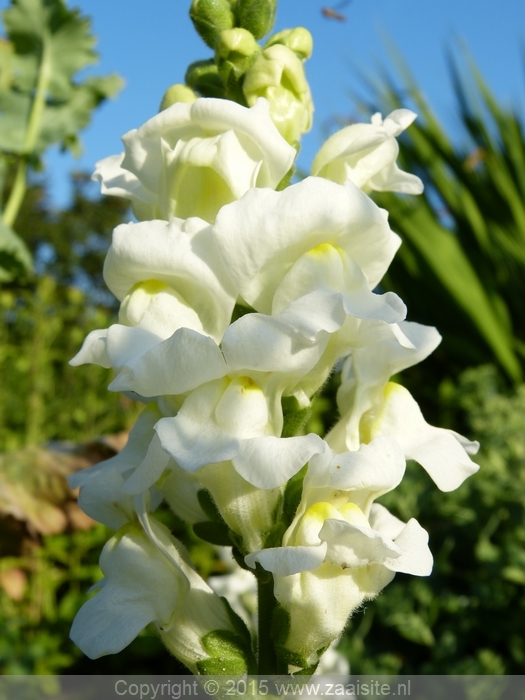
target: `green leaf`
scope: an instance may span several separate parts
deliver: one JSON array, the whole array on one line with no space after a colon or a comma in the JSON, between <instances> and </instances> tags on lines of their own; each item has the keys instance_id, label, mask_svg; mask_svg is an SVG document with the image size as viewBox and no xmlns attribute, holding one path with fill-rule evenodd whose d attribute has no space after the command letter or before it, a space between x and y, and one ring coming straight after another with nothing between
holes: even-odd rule
<instances>
[{"instance_id":1,"label":"green leaf","mask_svg":"<svg viewBox=\"0 0 525 700\"><path fill-rule=\"evenodd\" d=\"M417 644L428 646L434 646L435 640L432 631L422 617L415 613L398 613L393 615L389 618L388 622L396 628L403 637Z\"/></svg>"},{"instance_id":2,"label":"green leaf","mask_svg":"<svg viewBox=\"0 0 525 700\"><path fill-rule=\"evenodd\" d=\"M32 260L30 252L21 238L9 227L0 219L0 281L9 281L22 274L26 274L32 271Z\"/></svg>"},{"instance_id":3,"label":"green leaf","mask_svg":"<svg viewBox=\"0 0 525 700\"><path fill-rule=\"evenodd\" d=\"M495 353L502 365L513 379L520 379L521 369L513 349L513 340L501 318L492 307L484 285L462 248L456 236L428 217L422 208L405 211L404 232L412 244L423 257L441 283L452 295L472 320Z\"/></svg>"},{"instance_id":4,"label":"green leaf","mask_svg":"<svg viewBox=\"0 0 525 700\"><path fill-rule=\"evenodd\" d=\"M12 50L0 52L0 76L7 75L0 80L0 149L7 152L28 155L34 153L41 154L50 144L58 144L78 154L79 148L77 133L89 123L92 110L103 100L116 94L123 82L116 76L104 78L89 78L81 82L74 82L76 73L97 61L97 55L94 51L95 38L91 33L89 19L81 16L78 9L69 10L62 0L13 0L12 6L4 13L5 26Z\"/></svg>"}]
</instances>

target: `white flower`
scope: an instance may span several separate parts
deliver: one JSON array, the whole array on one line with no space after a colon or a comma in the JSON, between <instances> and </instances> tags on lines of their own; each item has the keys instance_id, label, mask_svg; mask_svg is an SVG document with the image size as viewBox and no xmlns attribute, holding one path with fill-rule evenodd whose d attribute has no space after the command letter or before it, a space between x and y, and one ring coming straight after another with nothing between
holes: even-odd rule
<instances>
[{"instance_id":1,"label":"white flower","mask_svg":"<svg viewBox=\"0 0 525 700\"><path fill-rule=\"evenodd\" d=\"M67 478L71 488L80 487L78 502L83 511L96 520L115 530L137 520L135 496L148 492L149 510L153 512L164 499L169 504L175 514L187 522L196 523L207 519L199 504L197 492L201 487L191 474L179 467L162 448L153 426L163 417L155 405L151 404L144 409L130 433L127 443L117 455L94 466L76 473Z\"/></svg>"},{"instance_id":2,"label":"white flower","mask_svg":"<svg viewBox=\"0 0 525 700\"><path fill-rule=\"evenodd\" d=\"M361 442L368 442L381 434L395 439L403 450L406 458L418 461L426 470L439 488L444 491L454 490L469 476L480 468L468 456L477 452L479 445L450 430L431 426L426 422L416 401L404 387L389 381L390 376L422 360L432 352L442 339L434 328L406 322L399 325L402 331L412 343L412 348L402 347L394 340L384 340L371 344L367 347L353 349L342 369L342 384L338 391L337 400L342 417L326 437L327 441L335 450L356 449Z\"/></svg>"},{"instance_id":3,"label":"white flower","mask_svg":"<svg viewBox=\"0 0 525 700\"><path fill-rule=\"evenodd\" d=\"M335 455L329 450L312 458L304 481L302 498L295 517L284 536L282 547L265 549L247 556L246 563L253 568L257 562L274 574L276 598L289 616L289 633L281 642L284 649L297 657L296 665L310 666L318 661L319 655L325 647L340 635L349 616L363 601L375 597L398 571L419 575L429 575L432 567L432 557L427 545L428 535L414 519L405 525L373 500L396 487L404 474L405 462L400 448L389 438L378 438L372 444L362 446L359 451Z\"/></svg>"},{"instance_id":4,"label":"white flower","mask_svg":"<svg viewBox=\"0 0 525 700\"><path fill-rule=\"evenodd\" d=\"M185 470L194 471L208 465L231 461L238 474L249 483L259 489L273 489L283 484L296 473L313 455L323 449L322 440L315 434L280 439L282 424L282 412L254 379L249 376L226 377L222 379L207 383L190 393L174 418L164 418L155 426L163 447Z\"/></svg>"},{"instance_id":5,"label":"white flower","mask_svg":"<svg viewBox=\"0 0 525 700\"><path fill-rule=\"evenodd\" d=\"M337 185L321 178L309 178L278 193L270 190L251 189L241 200L223 208L213 227L213 234L228 270L242 298L260 313L274 314L282 310L283 303L279 298L279 290L282 285L286 286L289 273L296 279L293 269L308 252L314 254L318 246L326 245L343 250L364 274L369 291L374 289L386 271L401 241L388 225L386 212L378 207L352 183ZM312 283L307 279L302 282L303 287ZM304 295L303 288L293 298ZM286 293L288 304L292 293Z\"/></svg>"},{"instance_id":6,"label":"white flower","mask_svg":"<svg viewBox=\"0 0 525 700\"><path fill-rule=\"evenodd\" d=\"M383 120L380 113L372 115L371 124L354 124L344 128L330 137L317 153L312 166L312 174L320 176L341 184L349 179L366 192L375 191L393 191L419 195L423 190L423 184L419 177L400 170L396 164L399 148L396 137L414 121L417 115L407 109L399 109L394 111Z\"/></svg>"},{"instance_id":7,"label":"white flower","mask_svg":"<svg viewBox=\"0 0 525 700\"><path fill-rule=\"evenodd\" d=\"M96 585L100 592L84 604L73 622L70 638L92 659L108 654L117 653L127 646L149 623L155 622L158 628L169 628L177 611L187 596L190 584L180 565L181 557L169 532L158 523L152 525L166 552L161 551L146 535L139 524L125 526L104 546L99 563L105 578Z\"/></svg>"},{"instance_id":8,"label":"white flower","mask_svg":"<svg viewBox=\"0 0 525 700\"><path fill-rule=\"evenodd\" d=\"M194 218L184 221L174 218L171 222L155 221L120 226L115 230L104 268L105 279L110 289L122 302L119 315L120 322L105 330L96 330L89 334L80 351L70 364L77 365L90 362L117 369L117 377L110 389L134 391L143 396L185 392L197 385L188 385L187 378L201 370L199 383L223 376L224 362L215 341L219 342L230 321L236 295L211 235L211 228L202 220ZM132 376L140 373L142 358L147 352L159 358L154 386L145 387L139 382L135 385ZM168 363L170 356L176 365Z\"/></svg>"},{"instance_id":9,"label":"white flower","mask_svg":"<svg viewBox=\"0 0 525 700\"><path fill-rule=\"evenodd\" d=\"M395 324L406 316L406 307L397 295L390 292L382 295L372 292L388 267L401 240L389 228L385 211L380 209L350 181L342 187L318 177L308 179L281 192L253 189L239 201L222 209L213 228L218 247L242 300L262 313L243 316L230 331L246 351L249 344L254 346L248 355L257 353L255 345L263 345L269 357L272 353L262 334L255 327L279 329L282 336L296 334L295 346L300 346L300 336L305 348L317 343L320 351L318 364L297 388L311 395L325 380L334 363L352 347L367 344L378 337L396 337L402 344L406 340ZM260 314L272 314L272 321ZM263 358L260 368L268 369Z\"/></svg>"},{"instance_id":10,"label":"white flower","mask_svg":"<svg viewBox=\"0 0 525 700\"><path fill-rule=\"evenodd\" d=\"M93 177L101 182L102 193L129 198L138 219L170 219L174 216L182 218L197 216L211 223L222 206L239 198L251 187L276 187L292 165L296 152L281 136L270 118L268 101L261 99L250 109L227 100L200 98L191 104L177 103L153 117L138 129L128 132L123 138L125 153L99 161Z\"/></svg>"},{"instance_id":11,"label":"white flower","mask_svg":"<svg viewBox=\"0 0 525 700\"><path fill-rule=\"evenodd\" d=\"M171 535L168 529L151 517L142 523L148 528L146 533L139 524L124 526L105 546L99 559L104 578L94 586L100 591L84 604L75 618L71 631L71 638L87 656L93 659L123 650L149 623L154 623L164 644L194 673L205 672L216 662L218 640L226 631L229 657L235 657L232 673L246 673L252 651L246 647L245 639L239 636L239 624L233 624L232 613L224 599L219 598L187 562L187 555L180 544ZM215 643L214 647L207 642L211 636Z\"/></svg>"}]
</instances>

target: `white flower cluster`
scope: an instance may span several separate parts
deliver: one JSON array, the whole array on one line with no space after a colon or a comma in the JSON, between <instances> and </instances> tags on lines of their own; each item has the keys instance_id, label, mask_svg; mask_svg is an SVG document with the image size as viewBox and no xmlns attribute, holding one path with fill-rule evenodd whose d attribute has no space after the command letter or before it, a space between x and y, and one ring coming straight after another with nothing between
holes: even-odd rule
<instances>
[{"instance_id":1,"label":"white flower cluster","mask_svg":"<svg viewBox=\"0 0 525 700\"><path fill-rule=\"evenodd\" d=\"M404 524L374 500L400 484L407 459L419 461L442 491L454 489L478 468L467 455L478 447L454 432L429 426L409 392L389 377L425 358L441 341L437 330L405 321L406 307L396 294L375 292L401 241L389 227L387 215L365 192L389 189L414 194L423 191L420 179L398 169L396 136L416 118L409 110L397 110L384 119L347 127L327 140L314 161L313 176L280 191L278 186L292 166L296 153L273 124L268 101L260 97L250 109L222 99L201 98L191 103L176 103L124 137L125 153L99 162L95 175L105 193L127 197L139 222L117 227L104 269L106 284L121 302L118 324L90 333L72 364L95 363L115 370L112 391L123 391L147 404L121 454L70 479L80 490L79 504L89 515L117 531L102 552L100 591L83 606L73 623L72 638L91 658L121 650L148 624L154 622L169 649L195 673L244 672L253 668L253 658L242 621L196 572L182 546L152 514L164 499L179 517L192 524L215 521L217 531L225 531L249 568L271 572L282 626L275 646L292 667L309 668L341 633L351 612L376 594L399 572L427 576L433 567L427 534L415 519ZM302 419L334 367L342 368L342 382L337 398L341 418L327 436L301 433Z\"/></svg>"}]
</instances>

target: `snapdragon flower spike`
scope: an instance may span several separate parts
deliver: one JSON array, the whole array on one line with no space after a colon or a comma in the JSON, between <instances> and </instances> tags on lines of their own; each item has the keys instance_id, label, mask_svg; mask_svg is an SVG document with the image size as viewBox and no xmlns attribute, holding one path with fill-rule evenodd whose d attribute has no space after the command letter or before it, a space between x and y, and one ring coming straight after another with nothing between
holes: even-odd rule
<instances>
[{"instance_id":1,"label":"snapdragon flower spike","mask_svg":"<svg viewBox=\"0 0 525 700\"><path fill-rule=\"evenodd\" d=\"M352 124L333 134L323 145L315 157L312 166L312 174L340 183L350 180L366 192L374 191L392 191L410 194L422 194L423 184L419 177L400 170L396 162L399 152L399 148L396 138L416 119L416 114L406 109L396 109L383 120L381 114L377 113L372 116L370 124Z\"/></svg>"},{"instance_id":2,"label":"snapdragon flower spike","mask_svg":"<svg viewBox=\"0 0 525 700\"><path fill-rule=\"evenodd\" d=\"M390 376L422 360L432 352L442 339L436 329L418 324L405 322L400 325L402 332L412 341L412 348L404 348L392 340L381 340L365 348L354 348L345 363L342 372L342 382L336 398L342 417L326 437L327 442L336 450L355 449L361 442L368 442L379 435L386 435L396 440L402 448L407 459L414 459L422 465L440 489L444 491L455 490L469 476L480 468L468 456L477 452L479 444L468 440L454 431L431 426L425 420L417 403L404 387L388 381Z\"/></svg>"},{"instance_id":3,"label":"snapdragon flower spike","mask_svg":"<svg viewBox=\"0 0 525 700\"><path fill-rule=\"evenodd\" d=\"M276 187L292 166L296 152L279 133L269 115L269 103L263 98L258 99L250 109L227 100L200 98L190 104L177 103L164 110L140 127L125 134L123 138L125 153L107 158L97 163L94 179L100 181L102 193L131 199L134 215L141 220L199 217L211 223L222 206L238 199L252 187Z\"/></svg>"},{"instance_id":4,"label":"snapdragon flower spike","mask_svg":"<svg viewBox=\"0 0 525 700\"><path fill-rule=\"evenodd\" d=\"M257 563L274 574L274 594L287 615L289 625L286 637L278 641L282 653L293 665L307 667L316 663L325 647L340 635L350 614L365 600L375 597L398 571L422 576L429 575L432 567L432 557L428 548L428 535L414 519L405 524L389 514L386 509L373 503L374 499L392 489L400 482L405 470L405 461L399 446L389 438L379 438L357 451L336 455L329 449L311 459L304 482L302 498L294 519L283 538L283 546L251 553L244 559L251 568Z\"/></svg>"}]
</instances>

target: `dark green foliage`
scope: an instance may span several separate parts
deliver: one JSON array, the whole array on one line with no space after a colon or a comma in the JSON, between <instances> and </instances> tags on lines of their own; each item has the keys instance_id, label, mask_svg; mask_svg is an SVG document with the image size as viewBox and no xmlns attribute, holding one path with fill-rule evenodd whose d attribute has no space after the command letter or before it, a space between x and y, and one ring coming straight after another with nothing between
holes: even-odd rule
<instances>
[{"instance_id":1,"label":"dark green foliage","mask_svg":"<svg viewBox=\"0 0 525 700\"><path fill-rule=\"evenodd\" d=\"M355 673L486 674L521 674L525 663L524 623L525 608L525 384L512 393L503 392L502 381L493 365L463 372L456 387L448 387L448 410L461 411L469 435L475 435L482 445L477 459L482 468L455 492L441 494L418 464L410 464L406 477L395 491L381 498L381 502L402 519L417 518L430 534L430 547L436 559L432 576L424 579L398 575L382 594L352 619L344 643Z\"/></svg>"}]
</instances>

